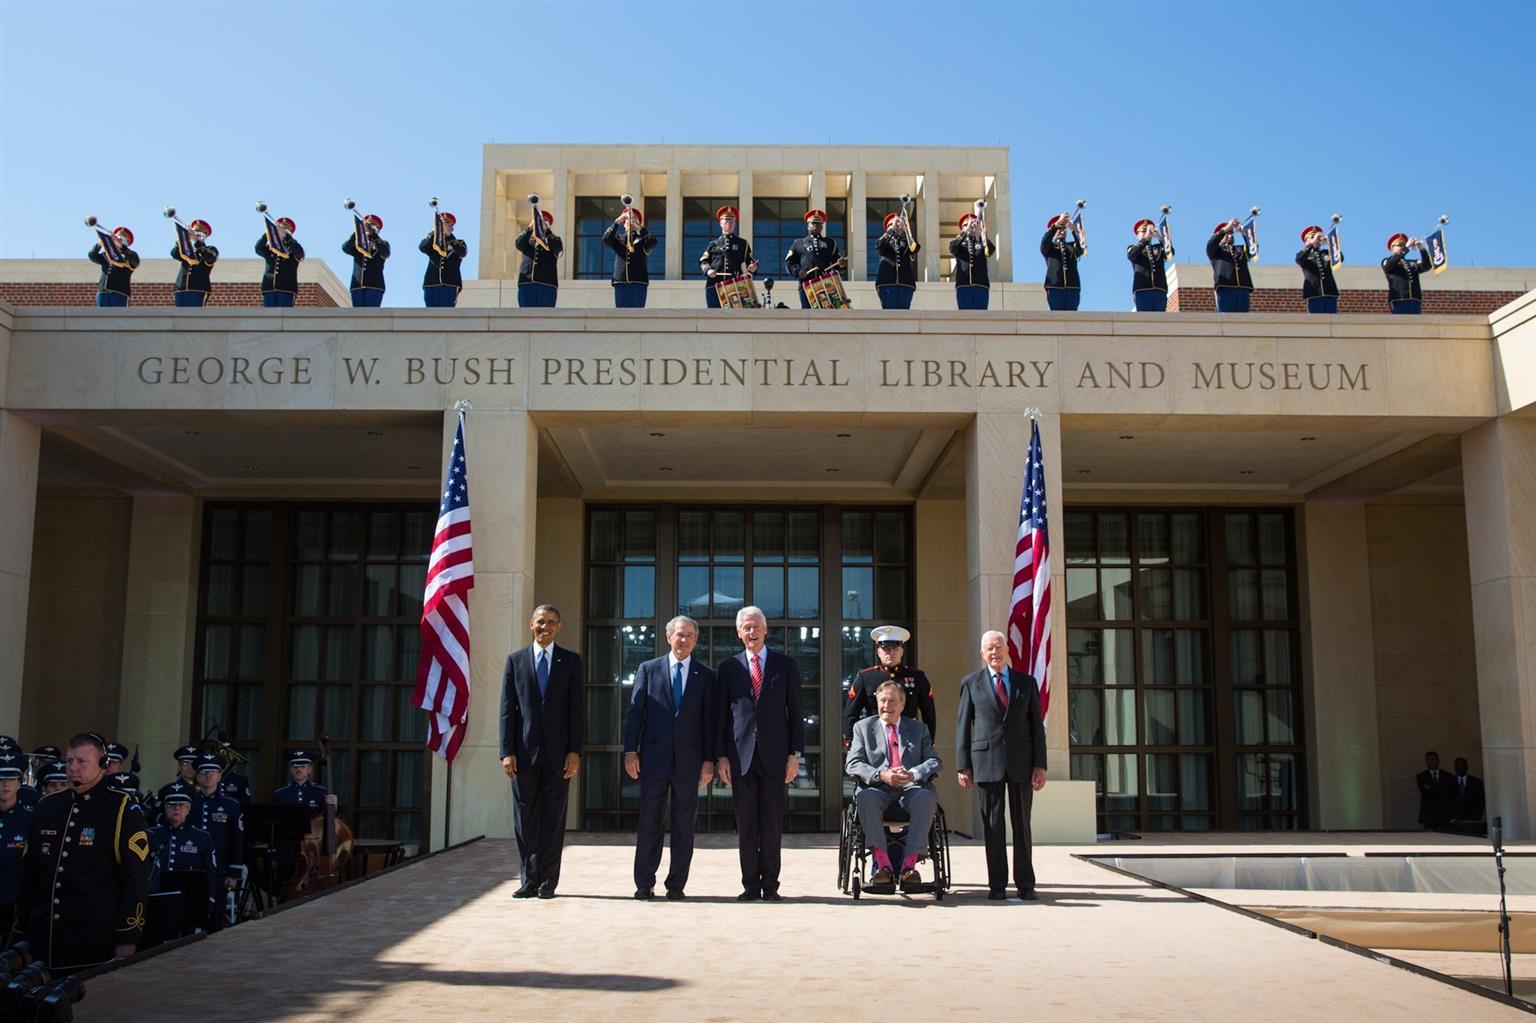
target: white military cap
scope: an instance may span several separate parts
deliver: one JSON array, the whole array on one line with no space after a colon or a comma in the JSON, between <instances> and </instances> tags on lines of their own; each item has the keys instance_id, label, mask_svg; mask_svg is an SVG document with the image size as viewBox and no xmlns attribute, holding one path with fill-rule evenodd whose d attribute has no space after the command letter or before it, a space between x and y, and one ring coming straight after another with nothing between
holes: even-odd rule
<instances>
[{"instance_id":1,"label":"white military cap","mask_svg":"<svg viewBox=\"0 0 1536 1023\"><path fill-rule=\"evenodd\" d=\"M877 644L885 642L894 642L905 644L910 638L910 632L906 629L899 626L886 625L873 628L869 634L872 640Z\"/></svg>"}]
</instances>

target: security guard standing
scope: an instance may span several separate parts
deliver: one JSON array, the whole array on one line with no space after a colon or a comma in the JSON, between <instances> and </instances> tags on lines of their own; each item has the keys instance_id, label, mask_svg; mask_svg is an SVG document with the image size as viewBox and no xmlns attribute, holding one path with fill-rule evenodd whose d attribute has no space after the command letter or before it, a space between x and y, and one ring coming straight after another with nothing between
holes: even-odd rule
<instances>
[{"instance_id":1,"label":"security guard standing","mask_svg":"<svg viewBox=\"0 0 1536 1023\"><path fill-rule=\"evenodd\" d=\"M879 663L859 672L850 687L843 714L843 741L845 750L850 746L854 727L859 720L877 713L877 689L888 680L900 685L904 691L903 716L915 718L921 716L932 738L936 731L936 712L932 686L922 670L902 664L905 644L911 633L902 627L887 625L871 629L870 636L876 644Z\"/></svg>"},{"instance_id":2,"label":"security guard standing","mask_svg":"<svg viewBox=\"0 0 1536 1023\"><path fill-rule=\"evenodd\" d=\"M244 863L244 833L242 812L238 802L222 793L220 786L223 764L216 753L205 751L200 753L196 765L197 779L191 813L191 823L212 835L216 857L224 872L223 886L232 890L238 886Z\"/></svg>"},{"instance_id":3,"label":"security guard standing","mask_svg":"<svg viewBox=\"0 0 1536 1023\"><path fill-rule=\"evenodd\" d=\"M1382 260L1381 265L1387 280L1390 311L1394 314L1420 314L1422 306L1422 292L1420 278L1431 271L1432 263L1428 249L1424 241L1399 233L1391 236L1386 243L1391 255ZM1421 253L1420 260L1416 263L1406 260L1407 250L1412 247L1417 247Z\"/></svg>"},{"instance_id":4,"label":"security guard standing","mask_svg":"<svg viewBox=\"0 0 1536 1023\"><path fill-rule=\"evenodd\" d=\"M1234 218L1215 226L1205 249L1212 267L1217 311L1228 313L1246 313L1250 311L1251 293L1254 287L1249 264L1249 253L1246 245L1237 243L1234 236L1240 222Z\"/></svg>"},{"instance_id":5,"label":"security guard standing","mask_svg":"<svg viewBox=\"0 0 1536 1023\"><path fill-rule=\"evenodd\" d=\"M170 786L163 800L164 823L150 829L148 836L154 880L152 891L166 891L160 884L161 875L169 871L203 871L207 878L207 908L196 916L209 931L220 929L222 918L218 911L218 902L222 892L221 875L214 840L208 832L189 823L190 814L194 801L194 792L190 786L177 782Z\"/></svg>"},{"instance_id":6,"label":"security guard standing","mask_svg":"<svg viewBox=\"0 0 1536 1023\"><path fill-rule=\"evenodd\" d=\"M297 225L291 218L281 217L274 221L279 242L277 249L272 247L265 232L254 245L255 254L264 259L266 266L261 282L262 306L287 308L294 306L298 288L298 264L306 257L303 247L293 235Z\"/></svg>"},{"instance_id":7,"label":"security guard standing","mask_svg":"<svg viewBox=\"0 0 1536 1023\"><path fill-rule=\"evenodd\" d=\"M706 307L714 309L720 308L719 296L715 288L716 278L728 278L755 273L759 265L752 255L750 244L736 234L740 213L735 206L725 205L717 210L716 217L722 234L707 245L699 259L699 265L705 276Z\"/></svg>"},{"instance_id":8,"label":"security guard standing","mask_svg":"<svg viewBox=\"0 0 1536 1023\"><path fill-rule=\"evenodd\" d=\"M916 254L921 251L921 245L911 233L911 225L902 213L894 212L885 216L882 222L884 232L876 242L876 250L879 257L876 280L877 293L883 309L910 309L916 286Z\"/></svg>"},{"instance_id":9,"label":"security guard standing","mask_svg":"<svg viewBox=\"0 0 1536 1023\"><path fill-rule=\"evenodd\" d=\"M336 798L323 786L312 782L313 758L309 752L297 749L289 756L290 783L277 789L273 795L273 803L309 807L317 814L322 812L327 801L334 807L338 804Z\"/></svg>"},{"instance_id":10,"label":"security guard standing","mask_svg":"<svg viewBox=\"0 0 1536 1023\"><path fill-rule=\"evenodd\" d=\"M812 308L804 286L809 278L833 269L845 270L848 262L847 257L840 254L836 241L823 235L824 228L828 218L826 212L819 209L811 209L803 216L808 232L806 236L794 242L785 257L785 268L787 273L794 276L799 282L797 288L802 309Z\"/></svg>"},{"instance_id":11,"label":"security guard standing","mask_svg":"<svg viewBox=\"0 0 1536 1023\"><path fill-rule=\"evenodd\" d=\"M444 221L445 235L440 249L434 245L434 234L427 235L418 246L419 251L429 257L423 281L424 303L426 307L455 307L462 285L461 263L468 253L468 244L452 233L457 220L452 213L442 212L435 215Z\"/></svg>"},{"instance_id":12,"label":"security guard standing","mask_svg":"<svg viewBox=\"0 0 1536 1023\"><path fill-rule=\"evenodd\" d=\"M1081 282L1077 262L1085 253L1084 242L1074 229L1070 213L1064 212L1050 218L1040 244L1040 251L1045 260L1045 274L1044 283L1049 309L1057 311L1077 311L1080 303Z\"/></svg>"},{"instance_id":13,"label":"security guard standing","mask_svg":"<svg viewBox=\"0 0 1536 1023\"><path fill-rule=\"evenodd\" d=\"M171 256L178 261L178 272L175 284L174 302L177 307L204 307L211 290L211 269L219 257L218 249L206 244L206 240L211 234L211 227L206 220L194 219L188 227L193 241L193 249L190 256L182 252L179 244L172 247Z\"/></svg>"},{"instance_id":14,"label":"security guard standing","mask_svg":"<svg viewBox=\"0 0 1536 1023\"><path fill-rule=\"evenodd\" d=\"M643 308L646 303L649 280L648 257L658 243L658 239L645 228L643 214L636 207L626 206L616 220L604 231L602 242L616 254L612 278L615 308Z\"/></svg>"},{"instance_id":15,"label":"security guard standing","mask_svg":"<svg viewBox=\"0 0 1536 1023\"><path fill-rule=\"evenodd\" d=\"M81 733L70 740L67 758L69 790L44 797L35 809L25 855L14 935L30 943L34 954L55 973L74 972L132 954L142 939L149 877L148 840L143 817L129 796L108 787L105 774L105 740L95 733Z\"/></svg>"},{"instance_id":16,"label":"security guard standing","mask_svg":"<svg viewBox=\"0 0 1536 1023\"><path fill-rule=\"evenodd\" d=\"M1324 241L1325 237L1321 227L1314 225L1303 229L1300 236L1304 246L1294 257L1303 274L1303 296L1309 313L1324 314L1335 314L1338 310L1338 288L1333 274L1329 251Z\"/></svg>"},{"instance_id":17,"label":"security guard standing","mask_svg":"<svg viewBox=\"0 0 1536 1023\"><path fill-rule=\"evenodd\" d=\"M981 219L973 213L967 213L958 220L959 235L950 242L950 253L954 260L953 277L956 288L957 309L965 310L986 310L989 305L989 287L988 259L996 255L996 247L983 231Z\"/></svg>"},{"instance_id":18,"label":"security guard standing","mask_svg":"<svg viewBox=\"0 0 1536 1023\"><path fill-rule=\"evenodd\" d=\"M11 932L15 917L15 907L19 897L23 860L31 827L32 808L19 800L18 795L26 757L14 751L0 752L0 934L7 935Z\"/></svg>"},{"instance_id":19,"label":"security guard standing","mask_svg":"<svg viewBox=\"0 0 1536 1023\"><path fill-rule=\"evenodd\" d=\"M102 268L96 301L97 307L124 307L128 305L131 292L131 276L140 264L140 257L131 248L134 238L130 229L121 225L113 231L113 236L119 246L121 258L116 260L109 257L98 240L88 253L88 258Z\"/></svg>"},{"instance_id":20,"label":"security guard standing","mask_svg":"<svg viewBox=\"0 0 1536 1023\"><path fill-rule=\"evenodd\" d=\"M1165 249L1155 224L1149 219L1141 219L1132 227L1136 241L1127 247L1127 257L1133 267L1133 300L1137 312L1164 312L1167 308L1168 285L1166 273L1166 262L1171 254Z\"/></svg>"},{"instance_id":21,"label":"security guard standing","mask_svg":"<svg viewBox=\"0 0 1536 1023\"><path fill-rule=\"evenodd\" d=\"M528 308L552 308L556 306L558 294L558 262L563 249L563 242L550 228L554 221L554 215L549 211L535 209L535 216L542 218L544 228L536 238L532 224L521 233L514 242L515 247L522 255L518 276L518 306Z\"/></svg>"},{"instance_id":22,"label":"security guard standing","mask_svg":"<svg viewBox=\"0 0 1536 1023\"><path fill-rule=\"evenodd\" d=\"M341 251L353 259L353 270L350 283L353 308L380 307L385 290L384 265L390 254L390 244L380 236L383 222L379 216L370 213L362 218L364 245L359 249L355 232L344 241Z\"/></svg>"}]
</instances>

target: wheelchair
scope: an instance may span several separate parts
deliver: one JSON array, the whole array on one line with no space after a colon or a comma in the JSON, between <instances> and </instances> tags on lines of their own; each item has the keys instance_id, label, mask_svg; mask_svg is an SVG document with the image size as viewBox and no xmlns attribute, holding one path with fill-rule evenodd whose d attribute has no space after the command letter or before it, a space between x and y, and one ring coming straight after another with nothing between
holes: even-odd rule
<instances>
[{"instance_id":1,"label":"wheelchair","mask_svg":"<svg viewBox=\"0 0 1536 1023\"><path fill-rule=\"evenodd\" d=\"M936 901L942 901L952 879L947 823L942 806L935 802L928 838L928 853L918 862L929 861L933 879L903 888L898 881L882 885L868 885L871 857L862 825L854 801L849 799L842 814L839 849L838 884L841 891L857 900L865 893L875 895L931 893ZM908 816L900 806L894 806L887 812L884 822L893 862L899 865L904 855Z\"/></svg>"}]
</instances>

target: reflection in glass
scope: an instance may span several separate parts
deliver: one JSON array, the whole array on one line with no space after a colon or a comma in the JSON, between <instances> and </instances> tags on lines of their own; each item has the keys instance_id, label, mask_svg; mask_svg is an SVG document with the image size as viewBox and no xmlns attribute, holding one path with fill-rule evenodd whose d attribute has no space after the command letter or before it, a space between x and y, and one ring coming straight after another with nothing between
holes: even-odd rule
<instances>
[{"instance_id":1,"label":"reflection in glass","mask_svg":"<svg viewBox=\"0 0 1536 1023\"><path fill-rule=\"evenodd\" d=\"M623 569L623 618L633 618L654 619L656 615L656 603L655 586L656 570L654 566L627 565Z\"/></svg>"},{"instance_id":2,"label":"reflection in glass","mask_svg":"<svg viewBox=\"0 0 1536 1023\"><path fill-rule=\"evenodd\" d=\"M1264 693L1250 690L1240 690L1234 693L1234 708L1236 720L1236 742L1241 746L1264 745Z\"/></svg>"},{"instance_id":3,"label":"reflection in glass","mask_svg":"<svg viewBox=\"0 0 1536 1023\"><path fill-rule=\"evenodd\" d=\"M1169 559L1169 548L1170 542L1168 517L1161 513L1138 513L1137 518L1138 546L1138 558L1142 565L1166 563Z\"/></svg>"},{"instance_id":4,"label":"reflection in glass","mask_svg":"<svg viewBox=\"0 0 1536 1023\"><path fill-rule=\"evenodd\" d=\"M819 588L820 570L816 567L790 567L788 571L788 603L787 616L796 619L814 619L820 617L820 595Z\"/></svg>"},{"instance_id":5,"label":"reflection in glass","mask_svg":"<svg viewBox=\"0 0 1536 1023\"><path fill-rule=\"evenodd\" d=\"M213 560L235 560L238 556L238 522L239 512L235 509L218 509L208 513L209 558Z\"/></svg>"},{"instance_id":6,"label":"reflection in glass","mask_svg":"<svg viewBox=\"0 0 1536 1023\"><path fill-rule=\"evenodd\" d=\"M1101 721L1101 690L1068 688L1070 742L1075 745L1093 746L1104 745Z\"/></svg>"},{"instance_id":7,"label":"reflection in glass","mask_svg":"<svg viewBox=\"0 0 1536 1023\"><path fill-rule=\"evenodd\" d=\"M1288 550L1285 514L1276 512L1258 514L1257 519L1259 561L1264 564L1275 565L1287 564L1288 559Z\"/></svg>"},{"instance_id":8,"label":"reflection in glass","mask_svg":"<svg viewBox=\"0 0 1536 1023\"><path fill-rule=\"evenodd\" d=\"M396 556L400 533L400 518L396 512L374 511L368 514L368 530L367 553L368 558L390 560Z\"/></svg>"},{"instance_id":9,"label":"reflection in glass","mask_svg":"<svg viewBox=\"0 0 1536 1023\"><path fill-rule=\"evenodd\" d=\"M714 556L716 560L743 560L745 551L744 518L743 512L732 510L719 510L714 513Z\"/></svg>"},{"instance_id":10,"label":"reflection in glass","mask_svg":"<svg viewBox=\"0 0 1536 1023\"><path fill-rule=\"evenodd\" d=\"M757 562L782 562L785 557L784 513L779 511L753 511L752 516L752 536L753 560Z\"/></svg>"},{"instance_id":11,"label":"reflection in glass","mask_svg":"<svg viewBox=\"0 0 1536 1023\"><path fill-rule=\"evenodd\" d=\"M589 561L601 563L612 563L620 560L619 554L622 516L618 510L593 510L590 516L589 549Z\"/></svg>"},{"instance_id":12,"label":"reflection in glass","mask_svg":"<svg viewBox=\"0 0 1536 1023\"><path fill-rule=\"evenodd\" d=\"M744 567L737 565L717 565L713 569L712 617L733 618L737 611L745 605L745 577ZM638 614L625 617L646 617Z\"/></svg>"},{"instance_id":13,"label":"reflection in glass","mask_svg":"<svg viewBox=\"0 0 1536 1023\"><path fill-rule=\"evenodd\" d=\"M308 510L298 513L294 531L294 561L309 561L322 560L324 553L324 512Z\"/></svg>"},{"instance_id":14,"label":"reflection in glass","mask_svg":"<svg viewBox=\"0 0 1536 1023\"><path fill-rule=\"evenodd\" d=\"M655 512L651 510L630 510L625 512L625 561L654 561L656 556L656 525Z\"/></svg>"},{"instance_id":15,"label":"reflection in glass","mask_svg":"<svg viewBox=\"0 0 1536 1023\"><path fill-rule=\"evenodd\" d=\"M329 556L331 560L341 561L354 560L358 558L360 545L361 521L358 513L350 511L339 511L332 514Z\"/></svg>"},{"instance_id":16,"label":"reflection in glass","mask_svg":"<svg viewBox=\"0 0 1536 1023\"><path fill-rule=\"evenodd\" d=\"M309 741L318 735L316 724L316 699L318 686L306 685L291 685L288 690L289 708L287 730L287 739L295 741Z\"/></svg>"},{"instance_id":17,"label":"reflection in glass","mask_svg":"<svg viewBox=\"0 0 1536 1023\"><path fill-rule=\"evenodd\" d=\"M230 677L230 655L236 627L231 625L208 625L204 627L203 675L204 679L224 679Z\"/></svg>"},{"instance_id":18,"label":"reflection in glass","mask_svg":"<svg viewBox=\"0 0 1536 1023\"><path fill-rule=\"evenodd\" d=\"M1227 561L1235 565L1250 565L1256 562L1256 547L1252 517L1246 513L1230 513L1224 516L1224 527Z\"/></svg>"},{"instance_id":19,"label":"reflection in glass","mask_svg":"<svg viewBox=\"0 0 1536 1023\"><path fill-rule=\"evenodd\" d=\"M842 541L843 547L842 558L845 563L870 563L873 559L873 517L871 513L863 512L845 512L842 517Z\"/></svg>"},{"instance_id":20,"label":"reflection in glass","mask_svg":"<svg viewBox=\"0 0 1536 1023\"><path fill-rule=\"evenodd\" d=\"M706 561L709 556L709 515L708 511L688 510L680 510L677 514L678 544L678 555L680 561Z\"/></svg>"},{"instance_id":21,"label":"reflection in glass","mask_svg":"<svg viewBox=\"0 0 1536 1023\"><path fill-rule=\"evenodd\" d=\"M1194 746L1209 744L1208 731L1208 692L1202 689L1181 688L1177 691L1178 711L1178 741L1179 745Z\"/></svg>"},{"instance_id":22,"label":"reflection in glass","mask_svg":"<svg viewBox=\"0 0 1536 1023\"><path fill-rule=\"evenodd\" d=\"M350 687L332 685L322 687L324 728L331 739L349 740L352 736Z\"/></svg>"},{"instance_id":23,"label":"reflection in glass","mask_svg":"<svg viewBox=\"0 0 1536 1023\"><path fill-rule=\"evenodd\" d=\"M792 511L787 514L788 530L788 555L791 562L800 564L820 563L820 531L818 514L813 511Z\"/></svg>"},{"instance_id":24,"label":"reflection in glass","mask_svg":"<svg viewBox=\"0 0 1536 1023\"><path fill-rule=\"evenodd\" d=\"M879 512L875 514L874 535L874 556L879 563L902 563L908 560L908 550L906 524L906 515L901 512Z\"/></svg>"},{"instance_id":25,"label":"reflection in glass","mask_svg":"<svg viewBox=\"0 0 1536 1023\"><path fill-rule=\"evenodd\" d=\"M1175 513L1171 514L1171 559L1177 564L1197 564L1204 562L1204 535L1202 517L1199 513Z\"/></svg>"},{"instance_id":26,"label":"reflection in glass","mask_svg":"<svg viewBox=\"0 0 1536 1023\"><path fill-rule=\"evenodd\" d=\"M1101 586L1105 597L1105 620L1130 620L1133 615L1131 568L1106 568L1101 570Z\"/></svg>"},{"instance_id":27,"label":"reflection in glass","mask_svg":"<svg viewBox=\"0 0 1536 1023\"><path fill-rule=\"evenodd\" d=\"M1117 746L1122 745L1135 745L1137 741L1137 734L1135 700L1136 693L1134 689L1104 689L1105 745Z\"/></svg>"},{"instance_id":28,"label":"reflection in glass","mask_svg":"<svg viewBox=\"0 0 1536 1023\"><path fill-rule=\"evenodd\" d=\"M843 606L842 615L843 619L870 620L876 615L873 600L873 569L868 567L853 567L845 565L842 571L843 593Z\"/></svg>"},{"instance_id":29,"label":"reflection in glass","mask_svg":"<svg viewBox=\"0 0 1536 1023\"><path fill-rule=\"evenodd\" d=\"M1091 513L1078 511L1067 511L1066 516L1066 561L1067 565L1082 564L1092 564L1096 559L1093 525L1093 517Z\"/></svg>"},{"instance_id":30,"label":"reflection in glass","mask_svg":"<svg viewBox=\"0 0 1536 1023\"><path fill-rule=\"evenodd\" d=\"M1129 516L1124 513L1114 512L1101 512L1098 516L1099 548L1100 561L1104 564L1128 564L1130 560L1130 539Z\"/></svg>"},{"instance_id":31,"label":"reflection in glass","mask_svg":"<svg viewBox=\"0 0 1536 1023\"><path fill-rule=\"evenodd\" d=\"M760 566L754 567L752 574L753 582L752 591L754 604L762 609L769 619L784 617L785 613L784 598L785 569L777 565Z\"/></svg>"},{"instance_id":32,"label":"reflection in glass","mask_svg":"<svg viewBox=\"0 0 1536 1023\"><path fill-rule=\"evenodd\" d=\"M1069 620L1086 621L1099 620L1101 617L1097 586L1097 571L1092 568L1067 568L1065 575L1067 594L1067 614Z\"/></svg>"},{"instance_id":33,"label":"reflection in glass","mask_svg":"<svg viewBox=\"0 0 1536 1023\"><path fill-rule=\"evenodd\" d=\"M1177 735L1174 691L1170 690L1149 690L1143 694L1145 743L1150 746L1167 746L1175 744Z\"/></svg>"}]
</instances>

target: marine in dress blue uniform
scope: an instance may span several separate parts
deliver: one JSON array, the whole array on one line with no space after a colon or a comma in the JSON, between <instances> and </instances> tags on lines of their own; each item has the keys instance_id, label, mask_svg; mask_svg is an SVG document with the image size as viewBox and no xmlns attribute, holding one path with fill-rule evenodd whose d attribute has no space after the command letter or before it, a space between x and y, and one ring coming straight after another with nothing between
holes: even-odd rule
<instances>
[{"instance_id":1,"label":"marine in dress blue uniform","mask_svg":"<svg viewBox=\"0 0 1536 1023\"><path fill-rule=\"evenodd\" d=\"M15 916L15 906L19 898L23 860L31 827L32 808L19 800L18 796L26 761L24 756L15 751L0 752L0 935L8 935L11 931Z\"/></svg>"},{"instance_id":2,"label":"marine in dress blue uniform","mask_svg":"<svg viewBox=\"0 0 1536 1023\"><path fill-rule=\"evenodd\" d=\"M194 826L202 828L212 836L218 862L224 866L223 886L230 888L237 886L244 861L244 838L243 817L239 803L223 794L219 787L223 766L216 753L206 752L199 755L197 766L197 790L194 794L190 818Z\"/></svg>"},{"instance_id":3,"label":"marine in dress blue uniform","mask_svg":"<svg viewBox=\"0 0 1536 1023\"><path fill-rule=\"evenodd\" d=\"M1067 212L1051 217L1040 244L1040 250L1045 262L1044 284L1049 308L1056 311L1075 311L1079 308L1081 284L1077 261L1085 254L1082 238L1072 231L1071 217ZM1066 237L1070 231L1074 234L1071 240Z\"/></svg>"},{"instance_id":4,"label":"marine in dress blue uniform","mask_svg":"<svg viewBox=\"0 0 1536 1023\"><path fill-rule=\"evenodd\" d=\"M716 280L755 273L758 265L752 254L750 244L736 234L740 214L735 206L725 205L717 210L716 217L722 234L707 245L699 260L699 265L705 276L706 308L720 308L719 296L715 289Z\"/></svg>"},{"instance_id":5,"label":"marine in dress blue uniform","mask_svg":"<svg viewBox=\"0 0 1536 1023\"><path fill-rule=\"evenodd\" d=\"M168 871L203 871L206 876L207 905L200 917L210 930L218 930L222 921L218 905L223 886L214 839L208 832L190 823L190 815L194 800L194 791L190 786L177 782L170 785L163 801L164 823L150 828L148 834L151 863L151 892L168 891L161 884L161 876Z\"/></svg>"},{"instance_id":6,"label":"marine in dress blue uniform","mask_svg":"<svg viewBox=\"0 0 1536 1023\"><path fill-rule=\"evenodd\" d=\"M909 226L900 213L889 213L882 220L883 234L877 239L876 248L879 259L876 280L877 293L883 309L910 309L916 286L916 256L922 245L908 234Z\"/></svg>"},{"instance_id":7,"label":"marine in dress blue uniform","mask_svg":"<svg viewBox=\"0 0 1536 1023\"><path fill-rule=\"evenodd\" d=\"M880 626L869 632L879 651L880 663L859 671L850 687L843 713L842 732L845 751L851 745L854 727L858 721L878 713L877 689L886 682L894 682L903 689L904 701L902 709L903 716L921 719L928 729L931 738L936 738L936 709L932 686L924 672L902 662L904 648L911 632L899 626Z\"/></svg>"},{"instance_id":8,"label":"marine in dress blue uniform","mask_svg":"<svg viewBox=\"0 0 1536 1023\"><path fill-rule=\"evenodd\" d=\"M255 254L264 259L266 266L261 282L262 306L288 308L294 305L298 287L298 265L305 257L303 246L292 236L297 226L291 218L281 217L275 219L280 245L274 249L269 243L267 235L263 233L254 246Z\"/></svg>"},{"instance_id":9,"label":"marine in dress blue uniform","mask_svg":"<svg viewBox=\"0 0 1536 1023\"><path fill-rule=\"evenodd\" d=\"M102 268L96 300L97 307L124 307L128 305L131 292L131 276L140 264L140 257L131 248L134 238L130 228L119 226L112 232L121 249L121 259L115 261L108 258L99 241L88 251L88 258Z\"/></svg>"},{"instance_id":10,"label":"marine in dress blue uniform","mask_svg":"<svg viewBox=\"0 0 1536 1023\"><path fill-rule=\"evenodd\" d=\"M990 284L988 262L996 253L996 247L982 230L981 220L973 213L966 213L958 222L959 233L950 243L949 247L953 262L953 279L955 284L957 308L964 310L984 310L988 308ZM910 706L910 700L903 706Z\"/></svg>"},{"instance_id":11,"label":"marine in dress blue uniform","mask_svg":"<svg viewBox=\"0 0 1536 1023\"><path fill-rule=\"evenodd\" d=\"M1127 257L1133 267L1132 289L1136 312L1165 312L1167 307L1168 286L1166 272L1166 262L1170 257L1154 224L1150 219L1141 219L1132 228L1137 240L1127 247Z\"/></svg>"},{"instance_id":12,"label":"marine in dress blue uniform","mask_svg":"<svg viewBox=\"0 0 1536 1023\"><path fill-rule=\"evenodd\" d=\"M812 209L807 212L803 218L807 226L807 235L795 241L786 255L784 264L787 273L797 280L797 291L802 309L812 308L803 283L809 278L833 269L846 270L848 258L840 254L835 240L824 236L823 231L828 218L824 210Z\"/></svg>"},{"instance_id":13,"label":"marine in dress blue uniform","mask_svg":"<svg viewBox=\"0 0 1536 1023\"><path fill-rule=\"evenodd\" d=\"M437 214L446 221L447 233L441 253L434 245L434 238L432 234L427 235L418 246L419 251L429 258L423 281L424 305L428 307L455 307L462 285L461 263L468 253L467 243L454 235L453 228L457 222L453 214L444 212Z\"/></svg>"},{"instance_id":14,"label":"marine in dress blue uniform","mask_svg":"<svg viewBox=\"0 0 1536 1023\"><path fill-rule=\"evenodd\" d=\"M350 284L353 307L358 308L380 307L386 288L384 274L384 265L391 252L389 243L379 235L384 221L375 214L369 214L362 218L365 235L365 246L359 249L355 233L348 236L342 247L343 253L353 258L353 269Z\"/></svg>"},{"instance_id":15,"label":"marine in dress blue uniform","mask_svg":"<svg viewBox=\"0 0 1536 1023\"><path fill-rule=\"evenodd\" d=\"M545 227L540 240L535 239L532 225L523 231L514 242L514 246L522 255L518 276L518 305L525 308L551 308L556 306L558 294L558 262L563 249L563 241L549 229L553 225L554 215L546 210L536 210L534 215L542 217Z\"/></svg>"},{"instance_id":16,"label":"marine in dress blue uniform","mask_svg":"<svg viewBox=\"0 0 1536 1023\"><path fill-rule=\"evenodd\" d=\"M1303 296L1309 313L1326 314L1337 314L1339 292L1333 273L1328 249L1322 227L1314 225L1305 228L1301 233L1303 247L1294 257L1303 274Z\"/></svg>"},{"instance_id":17,"label":"marine in dress blue uniform","mask_svg":"<svg viewBox=\"0 0 1536 1023\"><path fill-rule=\"evenodd\" d=\"M1391 236L1386 243L1391 255L1382 260L1381 265L1387 281L1389 307L1393 314L1420 314L1422 307L1422 292L1420 278L1432 271L1432 262L1426 245L1422 240L1411 238L1404 234L1398 233ZM1416 246L1420 252L1420 259L1416 262L1407 260L1407 250Z\"/></svg>"},{"instance_id":18,"label":"marine in dress blue uniform","mask_svg":"<svg viewBox=\"0 0 1536 1023\"><path fill-rule=\"evenodd\" d=\"M211 227L206 220L195 219L188 225L193 241L193 250L190 256L183 253L178 244L172 247L171 256L179 263L174 295L174 304L178 307L204 307L211 290L211 269L217 261L219 254L217 248L206 244L206 239L211 236Z\"/></svg>"},{"instance_id":19,"label":"marine in dress blue uniform","mask_svg":"<svg viewBox=\"0 0 1536 1023\"><path fill-rule=\"evenodd\" d=\"M643 215L638 208L626 207L612 225L605 230L601 241L616 254L612 278L615 308L643 308L646 303L649 280L648 258L658 243L658 239L645 228Z\"/></svg>"},{"instance_id":20,"label":"marine in dress blue uniform","mask_svg":"<svg viewBox=\"0 0 1536 1023\"><path fill-rule=\"evenodd\" d=\"M1236 243L1234 235L1240 224L1235 218L1215 226L1206 247L1207 256L1212 266L1216 311L1227 313L1246 313L1250 311L1251 293L1254 287L1249 264L1249 254L1245 245Z\"/></svg>"}]
</instances>

